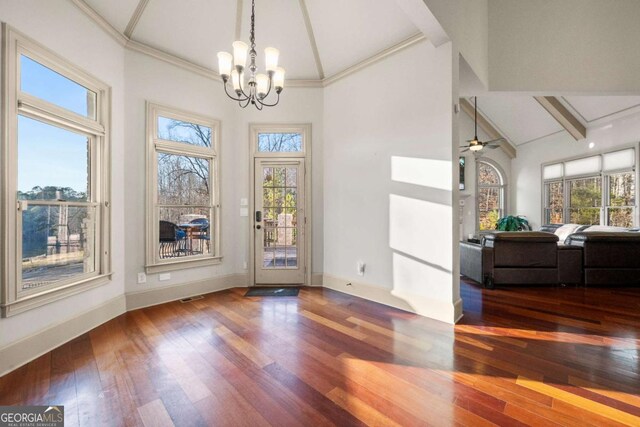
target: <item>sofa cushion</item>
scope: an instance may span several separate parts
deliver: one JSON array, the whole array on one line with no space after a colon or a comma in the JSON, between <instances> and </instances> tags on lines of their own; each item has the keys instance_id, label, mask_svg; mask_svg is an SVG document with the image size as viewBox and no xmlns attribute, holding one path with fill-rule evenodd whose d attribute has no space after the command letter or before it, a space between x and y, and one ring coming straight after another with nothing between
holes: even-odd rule
<instances>
[{"instance_id":1,"label":"sofa cushion","mask_svg":"<svg viewBox=\"0 0 640 427\"><path fill-rule=\"evenodd\" d=\"M640 268L640 233L620 232L580 232L572 234L567 240L568 245L569 244L583 247L584 269L595 268Z\"/></svg>"},{"instance_id":2,"label":"sofa cushion","mask_svg":"<svg viewBox=\"0 0 640 427\"><path fill-rule=\"evenodd\" d=\"M527 232L505 232L489 234L484 237L484 245L490 247L494 247L495 243L499 241L518 242L539 243L548 242L558 242L558 236L550 232L532 231Z\"/></svg>"},{"instance_id":3,"label":"sofa cushion","mask_svg":"<svg viewBox=\"0 0 640 427\"><path fill-rule=\"evenodd\" d=\"M625 232L629 229L622 227L610 226L592 225L581 231L588 232Z\"/></svg>"},{"instance_id":4,"label":"sofa cushion","mask_svg":"<svg viewBox=\"0 0 640 427\"><path fill-rule=\"evenodd\" d=\"M554 234L558 236L559 240L559 244L565 244L566 239L572 234L579 230L582 226L578 224L565 224L555 229Z\"/></svg>"},{"instance_id":5,"label":"sofa cushion","mask_svg":"<svg viewBox=\"0 0 640 427\"><path fill-rule=\"evenodd\" d=\"M485 236L484 245L489 248L493 248L493 260L495 268L506 267L516 268L520 267L555 268L557 265L557 245L558 237L552 233L542 232L505 232Z\"/></svg>"}]
</instances>

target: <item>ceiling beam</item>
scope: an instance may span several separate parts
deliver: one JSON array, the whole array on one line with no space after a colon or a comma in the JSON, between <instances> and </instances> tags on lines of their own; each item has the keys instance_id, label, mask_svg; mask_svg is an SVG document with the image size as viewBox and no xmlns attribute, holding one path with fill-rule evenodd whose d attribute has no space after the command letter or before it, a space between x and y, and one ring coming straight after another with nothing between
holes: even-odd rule
<instances>
[{"instance_id":1,"label":"ceiling beam","mask_svg":"<svg viewBox=\"0 0 640 427\"><path fill-rule=\"evenodd\" d=\"M235 39L233 40L241 40L242 23L243 5L243 0L237 0L236 11L236 16L235 35Z\"/></svg>"},{"instance_id":2,"label":"ceiling beam","mask_svg":"<svg viewBox=\"0 0 640 427\"><path fill-rule=\"evenodd\" d=\"M310 44L314 57L318 74L320 80L324 79L325 76L315 37L305 0L299 0L300 7L302 12Z\"/></svg>"},{"instance_id":3,"label":"ceiling beam","mask_svg":"<svg viewBox=\"0 0 640 427\"><path fill-rule=\"evenodd\" d=\"M536 96L535 99L576 141L581 140L586 138L586 127L560 102L556 97L548 96Z\"/></svg>"},{"instance_id":4,"label":"ceiling beam","mask_svg":"<svg viewBox=\"0 0 640 427\"><path fill-rule=\"evenodd\" d=\"M507 139L507 138L499 132L479 110L477 116L478 125L489 137L492 140L501 138L505 139L503 143L499 144L500 148L512 159L516 157L517 153L516 149ZM474 107L467 99L461 98L460 103L461 108L473 121L474 117Z\"/></svg>"},{"instance_id":5,"label":"ceiling beam","mask_svg":"<svg viewBox=\"0 0 640 427\"><path fill-rule=\"evenodd\" d=\"M132 15L128 24L124 31L125 36L130 39L142 15L150 0L140 0L137 7Z\"/></svg>"}]
</instances>

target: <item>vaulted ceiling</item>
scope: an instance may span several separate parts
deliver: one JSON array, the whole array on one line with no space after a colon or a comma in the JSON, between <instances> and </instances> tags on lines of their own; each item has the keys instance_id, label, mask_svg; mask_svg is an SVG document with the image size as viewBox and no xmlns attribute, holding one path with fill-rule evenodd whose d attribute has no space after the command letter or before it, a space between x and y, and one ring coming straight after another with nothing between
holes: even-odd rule
<instances>
[{"instance_id":1,"label":"vaulted ceiling","mask_svg":"<svg viewBox=\"0 0 640 427\"><path fill-rule=\"evenodd\" d=\"M287 79L318 80L333 76L417 34L417 29L393 0L268 0L256 0L256 41L258 53L258 67L263 69L263 48L270 46L280 49L280 63L287 71ZM198 1L154 0L74 0L85 2L114 28L127 38L203 67L217 71L217 51L231 51L231 44L239 35L241 40L248 42L251 7L251 0L202 0Z\"/></svg>"},{"instance_id":2,"label":"vaulted ceiling","mask_svg":"<svg viewBox=\"0 0 640 427\"><path fill-rule=\"evenodd\" d=\"M263 70L263 48L270 46L280 49L280 64L287 69L287 79L290 85L296 80L305 85L326 83L346 74L349 70L396 49L424 38L394 0L256 0L256 39L258 54L258 67ZM217 51L231 51L231 43L238 38L248 42L251 7L251 0L120 0L116 1L94 0L71 0L102 23L104 28L135 50L144 50L171 62L176 60L200 73L213 76L212 70L217 72ZM496 94L478 96L478 111L514 146L534 142L550 135L566 131L533 96ZM640 113L640 96L566 96L556 98L581 125L587 128L596 127L628 114Z\"/></svg>"},{"instance_id":3,"label":"vaulted ceiling","mask_svg":"<svg viewBox=\"0 0 640 427\"><path fill-rule=\"evenodd\" d=\"M567 131L540 104L534 97L518 95L492 94L478 97L478 111L482 113L512 144L516 146L533 142L553 134ZM587 129L601 126L626 115L640 113L640 96L565 96L557 98L564 107Z\"/></svg>"}]
</instances>

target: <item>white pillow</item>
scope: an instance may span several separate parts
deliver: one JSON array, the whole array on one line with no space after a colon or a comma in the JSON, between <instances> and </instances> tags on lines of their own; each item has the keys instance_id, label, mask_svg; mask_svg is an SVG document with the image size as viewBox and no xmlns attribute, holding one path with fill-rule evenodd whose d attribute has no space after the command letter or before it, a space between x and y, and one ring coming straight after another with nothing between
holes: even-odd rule
<instances>
[{"instance_id":1,"label":"white pillow","mask_svg":"<svg viewBox=\"0 0 640 427\"><path fill-rule=\"evenodd\" d=\"M577 224L565 224L555 230L554 234L556 234L559 238L559 244L564 244L565 241L568 236L576 232L579 227L580 229L581 225Z\"/></svg>"},{"instance_id":2,"label":"white pillow","mask_svg":"<svg viewBox=\"0 0 640 427\"><path fill-rule=\"evenodd\" d=\"M609 226L594 225L585 229L584 232L623 232L628 231L628 229L623 227Z\"/></svg>"}]
</instances>

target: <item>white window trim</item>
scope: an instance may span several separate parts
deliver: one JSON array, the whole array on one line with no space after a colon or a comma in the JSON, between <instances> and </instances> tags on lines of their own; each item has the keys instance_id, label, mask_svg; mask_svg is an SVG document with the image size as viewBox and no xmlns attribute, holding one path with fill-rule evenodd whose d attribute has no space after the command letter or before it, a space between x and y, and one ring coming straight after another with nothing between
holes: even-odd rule
<instances>
[{"instance_id":1,"label":"white window trim","mask_svg":"<svg viewBox=\"0 0 640 427\"><path fill-rule=\"evenodd\" d=\"M476 198L475 208L476 216L476 234L488 234L496 230L480 230L480 224L479 193L479 189L484 188L498 188L500 191L500 207L499 209L500 213L499 218L503 217L507 211L507 206L508 184L505 173L498 163L491 159L484 157L476 158L475 165L475 182L476 192L475 190ZM501 182L499 185L493 185L479 184L479 171L478 164L480 163L484 163L489 165L497 171Z\"/></svg>"},{"instance_id":2,"label":"white window trim","mask_svg":"<svg viewBox=\"0 0 640 427\"><path fill-rule=\"evenodd\" d=\"M6 317L47 304L107 283L111 282L111 227L110 184L111 180L110 135L111 89L107 85L3 22L2 27L3 44L2 49L3 70L2 89L3 98L1 159L3 172L0 178L0 194L4 208L1 213L0 236L2 243L0 250L1 288L2 292L0 303L2 317ZM61 281L57 285L26 292L19 290L21 272L18 255L21 251L22 240L17 231L20 212L17 197L17 132L18 114L74 131L79 131L95 138L94 146L98 148L97 153L92 153L93 168L95 175L90 179L95 196L96 212L98 229L96 235L96 252L98 267L95 272L67 282ZM87 118L29 94L21 93L18 80L21 53L96 93L96 120Z\"/></svg>"},{"instance_id":3,"label":"white window trim","mask_svg":"<svg viewBox=\"0 0 640 427\"><path fill-rule=\"evenodd\" d=\"M602 193L602 198L600 220L600 225L607 226L607 219L609 189L609 176L627 172L633 172L635 177L635 205L631 206L633 209L633 228L640 226L640 214L639 203L640 190L638 187L640 176L640 172L638 166L640 163L640 144L636 143L635 144L625 145L612 149L594 152L584 155L571 157L553 161L542 163L540 167L541 187L541 195L542 199L541 208L541 220L546 220L546 184L552 182L563 182L563 221L566 223L570 219L569 212L569 187L567 183L572 180L597 177L601 177ZM632 148L635 150L635 165L631 168L626 168L618 170L603 171L603 162L601 159L601 169L599 173L576 176L563 176L544 180L544 168L547 166L557 164L589 157L598 156L602 158L607 154Z\"/></svg>"},{"instance_id":4,"label":"white window trim","mask_svg":"<svg viewBox=\"0 0 640 427\"><path fill-rule=\"evenodd\" d=\"M147 116L147 124L146 128L147 150L146 172L147 178L146 190L147 194L146 209L146 259L145 272L150 273L157 273L218 264L222 263L221 246L221 235L220 177L220 121L194 113L150 102L146 103ZM158 228L159 218L156 211L157 189L157 148L164 152L171 152L181 155L194 155L211 159L210 178L213 191L211 228L214 234L211 254L185 257L181 259L171 258L164 260L159 260L159 232ZM157 120L158 116L170 118L205 126L211 129L212 146L210 148L191 145L179 142L164 140L157 138Z\"/></svg>"}]
</instances>

